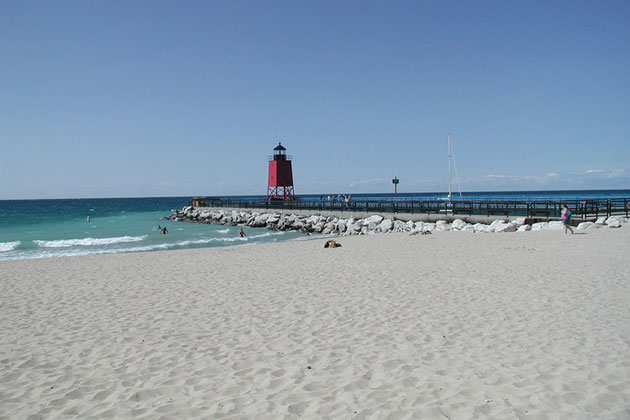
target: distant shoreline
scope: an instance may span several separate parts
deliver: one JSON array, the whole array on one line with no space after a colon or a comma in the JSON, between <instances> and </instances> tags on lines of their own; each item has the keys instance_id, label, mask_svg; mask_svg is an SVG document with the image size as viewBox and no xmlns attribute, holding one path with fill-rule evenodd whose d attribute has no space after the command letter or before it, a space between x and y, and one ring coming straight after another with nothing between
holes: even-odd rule
<instances>
[{"instance_id":1,"label":"distant shoreline","mask_svg":"<svg viewBox=\"0 0 630 420\"><path fill-rule=\"evenodd\" d=\"M536 190L506 190L484 191L465 191L461 193L465 196L478 195L480 196L487 195L493 196L508 195L524 195L537 196L562 195L576 197L597 195L610 196L630 195L630 189L600 189ZM340 194L350 194L354 197L406 197L410 196L427 197L443 197L449 194L445 191L429 192L399 192L396 196L391 192L360 192L336 191L325 193L317 193L295 194L299 198L318 198L321 196L325 197ZM157 200L170 199L176 199L189 200L196 195L178 195L174 196L122 196L100 197L57 197L35 198L8 198L0 199L0 203L10 201L39 201L62 200L118 200L153 199ZM226 199L231 199L248 197L259 198L265 198L265 194L233 194L229 195L213 194L207 194L205 195Z\"/></svg>"}]
</instances>

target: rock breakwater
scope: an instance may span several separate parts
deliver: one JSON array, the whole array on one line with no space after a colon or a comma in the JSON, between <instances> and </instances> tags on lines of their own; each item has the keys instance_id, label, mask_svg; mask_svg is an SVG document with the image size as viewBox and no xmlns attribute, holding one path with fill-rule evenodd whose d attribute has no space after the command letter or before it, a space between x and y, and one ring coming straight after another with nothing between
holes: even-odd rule
<instances>
[{"instance_id":1,"label":"rock breakwater","mask_svg":"<svg viewBox=\"0 0 630 420\"><path fill-rule=\"evenodd\" d=\"M553 221L528 224L526 218L522 217L509 220L496 220L489 224L477 223L473 224L457 218L451 222L444 220L439 220L435 222L407 221L398 220L394 217L385 217L381 215L373 215L363 218L344 218L314 214L308 216L286 213L230 210L187 206L180 210L172 210L168 220L223 225L257 227L285 231L289 230L328 235L356 235L395 232L424 233L436 231L459 231L477 233L490 233L521 232L543 230L562 230L562 221ZM605 227L618 228L629 220L619 216L612 216L607 218L601 218L594 222L582 222L577 226L577 230L594 229Z\"/></svg>"}]
</instances>

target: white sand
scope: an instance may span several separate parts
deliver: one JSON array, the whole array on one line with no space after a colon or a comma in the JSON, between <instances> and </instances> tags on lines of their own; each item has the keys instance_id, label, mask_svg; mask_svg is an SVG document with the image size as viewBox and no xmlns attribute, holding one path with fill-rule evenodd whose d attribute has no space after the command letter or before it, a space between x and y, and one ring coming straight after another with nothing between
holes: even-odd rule
<instances>
[{"instance_id":1,"label":"white sand","mask_svg":"<svg viewBox=\"0 0 630 420\"><path fill-rule=\"evenodd\" d=\"M323 249L323 240L211 249L0 262L0 419L129 419L298 419L630 419L630 228L600 229L569 237L558 231L498 234L447 232L424 235L391 234L340 238L343 248Z\"/></svg>"}]
</instances>

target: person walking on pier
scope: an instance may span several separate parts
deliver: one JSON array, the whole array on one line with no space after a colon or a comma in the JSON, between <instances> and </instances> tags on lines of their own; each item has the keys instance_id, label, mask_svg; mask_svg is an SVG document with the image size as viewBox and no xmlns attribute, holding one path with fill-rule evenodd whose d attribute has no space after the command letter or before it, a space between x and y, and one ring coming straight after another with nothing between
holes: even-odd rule
<instances>
[{"instance_id":1,"label":"person walking on pier","mask_svg":"<svg viewBox=\"0 0 630 420\"><path fill-rule=\"evenodd\" d=\"M570 225L571 212L568 208L566 204L561 204L562 209L561 213L561 217L563 224L564 229L564 233L567 234L567 230L571 232L571 234L574 234L573 230Z\"/></svg>"}]
</instances>

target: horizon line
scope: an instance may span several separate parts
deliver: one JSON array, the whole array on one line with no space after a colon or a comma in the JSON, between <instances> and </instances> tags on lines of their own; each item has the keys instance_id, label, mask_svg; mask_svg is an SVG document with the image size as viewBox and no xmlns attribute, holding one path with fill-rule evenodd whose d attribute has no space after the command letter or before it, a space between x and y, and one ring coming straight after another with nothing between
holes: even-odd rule
<instances>
[{"instance_id":1,"label":"horizon line","mask_svg":"<svg viewBox=\"0 0 630 420\"><path fill-rule=\"evenodd\" d=\"M220 195L185 195L163 196L116 196L94 197L66 197L44 198L14 198L0 199L0 201L29 201L52 200L86 200L109 199L152 199L175 198L212 197L231 197L258 196L265 197L267 194L242 194ZM611 188L607 189L577 189L541 190L497 190L475 191L462 191L462 194L501 193L535 193L540 192L551 193L574 192L586 192L611 191L619 192L628 191L630 194L630 188ZM379 195L384 196L405 195L448 194L448 191L432 191L428 192L400 192L396 194L392 192L357 192L349 193L349 195ZM339 193L304 193L302 194L295 194L296 197L305 196L315 196L336 195Z\"/></svg>"}]
</instances>

